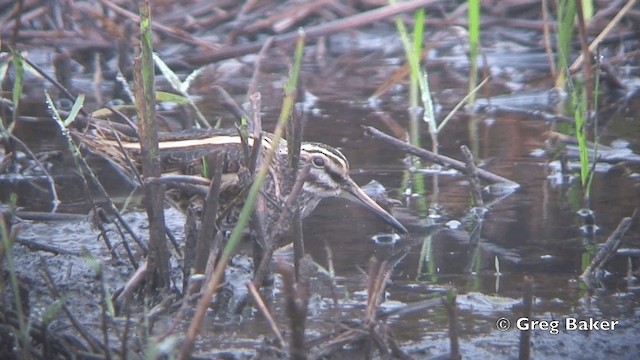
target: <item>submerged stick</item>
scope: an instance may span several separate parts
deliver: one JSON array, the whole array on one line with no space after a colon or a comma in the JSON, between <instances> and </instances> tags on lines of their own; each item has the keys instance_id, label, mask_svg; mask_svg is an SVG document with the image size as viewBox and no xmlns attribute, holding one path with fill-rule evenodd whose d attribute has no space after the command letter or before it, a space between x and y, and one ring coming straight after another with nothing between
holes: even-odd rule
<instances>
[{"instance_id":1,"label":"submerged stick","mask_svg":"<svg viewBox=\"0 0 640 360\"><path fill-rule=\"evenodd\" d=\"M563 115L553 114L543 110L533 109L523 109L505 105L485 104L480 104L476 103L473 110L476 112L498 117L499 116L523 117L532 119L533 120L541 120L550 123L573 123L573 118Z\"/></svg>"},{"instance_id":2,"label":"submerged stick","mask_svg":"<svg viewBox=\"0 0 640 360\"><path fill-rule=\"evenodd\" d=\"M393 316L400 318L411 315L416 315L435 308L439 307L442 303L443 300L440 298L434 298L407 304L401 307L392 308L388 309L378 309L376 312L376 318L380 320L384 320L392 317Z\"/></svg>"},{"instance_id":3,"label":"submerged stick","mask_svg":"<svg viewBox=\"0 0 640 360\"><path fill-rule=\"evenodd\" d=\"M23 220L42 221L54 221L69 222L85 220L87 216L82 214L62 213L54 213L33 211L15 210L15 216Z\"/></svg>"},{"instance_id":4,"label":"submerged stick","mask_svg":"<svg viewBox=\"0 0 640 360\"><path fill-rule=\"evenodd\" d=\"M29 239L24 239L19 237L15 237L14 242L22 245L33 251L40 251L47 252L51 253L55 255L61 255L81 256L81 253L79 251L69 250L65 248Z\"/></svg>"},{"instance_id":5,"label":"submerged stick","mask_svg":"<svg viewBox=\"0 0 640 360\"><path fill-rule=\"evenodd\" d=\"M475 199L475 206L480 207L485 207L484 202L482 196L482 191L481 186L478 175L478 168L474 161L473 155L470 150L466 145L462 145L461 150L465 158L466 166L466 173L470 182L471 186L472 193Z\"/></svg>"},{"instance_id":6,"label":"submerged stick","mask_svg":"<svg viewBox=\"0 0 640 360\"><path fill-rule=\"evenodd\" d=\"M388 135L373 127L369 126L364 126L366 136L367 135L382 140L392 145L400 150L417 156L425 160L439 164L443 166L447 166L464 173L466 170L466 166L464 162L445 156L433 153L433 152L417 147ZM478 169L478 177L492 183L505 183L519 187L520 185L513 181L483 169Z\"/></svg>"},{"instance_id":7,"label":"submerged stick","mask_svg":"<svg viewBox=\"0 0 640 360\"><path fill-rule=\"evenodd\" d=\"M633 218L637 216L638 211L637 209L632 217L626 217L621 220L617 227L612 233L588 266L580 276L582 280L589 283L595 271L601 268L608 263L608 262L620 246L623 238L625 234L630 227L632 223Z\"/></svg>"}]
</instances>

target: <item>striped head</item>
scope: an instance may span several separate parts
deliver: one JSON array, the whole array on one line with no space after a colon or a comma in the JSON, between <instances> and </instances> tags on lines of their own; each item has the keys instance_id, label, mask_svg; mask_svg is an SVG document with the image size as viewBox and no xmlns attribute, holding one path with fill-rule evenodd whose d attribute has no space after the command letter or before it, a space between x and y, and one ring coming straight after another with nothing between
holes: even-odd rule
<instances>
[{"instance_id":1,"label":"striped head","mask_svg":"<svg viewBox=\"0 0 640 360\"><path fill-rule=\"evenodd\" d=\"M318 199L330 197L343 197L360 204L384 220L398 230L404 233L407 232L406 228L396 219L372 199L353 181L349 175L349 166L348 161L344 155L338 150L327 145L319 143L303 142L301 145L301 152L300 156L302 165L310 164L309 171L302 190L310 197L314 197Z\"/></svg>"},{"instance_id":2,"label":"striped head","mask_svg":"<svg viewBox=\"0 0 640 360\"><path fill-rule=\"evenodd\" d=\"M310 165L308 175L303 187L304 191L311 193L320 198L335 197L339 197L342 191L342 184L350 180L349 173L349 166L348 161L344 155L336 149L321 143L304 142L301 145L300 157L302 166L308 163Z\"/></svg>"}]
</instances>

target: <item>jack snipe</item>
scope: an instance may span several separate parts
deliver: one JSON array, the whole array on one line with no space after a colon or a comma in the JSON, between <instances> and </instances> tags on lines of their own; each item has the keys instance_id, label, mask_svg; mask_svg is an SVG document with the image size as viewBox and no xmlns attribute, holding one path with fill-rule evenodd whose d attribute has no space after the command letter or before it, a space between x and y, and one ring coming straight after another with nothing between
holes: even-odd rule
<instances>
[{"instance_id":1,"label":"jack snipe","mask_svg":"<svg viewBox=\"0 0 640 360\"><path fill-rule=\"evenodd\" d=\"M302 218L308 216L323 198L334 197L343 197L359 203L400 232L407 233L406 229L401 223L366 194L349 176L349 165L345 156L337 149L321 143L303 142L301 146L300 161L300 168L309 164L309 170L303 184L298 201ZM241 168L242 153L240 136L230 131L196 131L191 130L162 136L159 144L161 161L164 173L175 172L192 175L199 174L203 161L212 158L212 154L223 150L224 156L223 172L227 178L221 190L221 197L228 199L238 194L238 173ZM121 139L120 144L114 139L84 134L76 134L77 138L93 152L112 161L122 170L130 174L127 157L139 168L140 144L136 141L126 141ZM283 203L288 194L283 193L284 186L282 172L287 165L287 143L282 139L277 147L274 159L270 167L268 176L263 187L263 193L270 197L268 213ZM263 155L274 146L272 134L262 133L261 148ZM221 228L227 228L233 225L240 207L236 205L237 210L229 212ZM273 214L267 214L267 222L273 221ZM249 138L249 146L253 146L254 139ZM226 205L221 199L220 206ZM126 152L126 158L122 151Z\"/></svg>"}]
</instances>

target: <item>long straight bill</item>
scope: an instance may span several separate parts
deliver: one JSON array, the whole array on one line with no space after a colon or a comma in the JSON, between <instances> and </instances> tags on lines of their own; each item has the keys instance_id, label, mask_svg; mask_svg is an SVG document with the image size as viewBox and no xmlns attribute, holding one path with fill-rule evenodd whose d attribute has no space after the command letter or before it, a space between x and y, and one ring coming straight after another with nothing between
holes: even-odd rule
<instances>
[{"instance_id":1,"label":"long straight bill","mask_svg":"<svg viewBox=\"0 0 640 360\"><path fill-rule=\"evenodd\" d=\"M350 179L347 183L343 185L343 197L361 204L366 208L385 221L397 230L403 233L408 233L408 230L394 217L388 212L380 206L363 191L354 181Z\"/></svg>"}]
</instances>

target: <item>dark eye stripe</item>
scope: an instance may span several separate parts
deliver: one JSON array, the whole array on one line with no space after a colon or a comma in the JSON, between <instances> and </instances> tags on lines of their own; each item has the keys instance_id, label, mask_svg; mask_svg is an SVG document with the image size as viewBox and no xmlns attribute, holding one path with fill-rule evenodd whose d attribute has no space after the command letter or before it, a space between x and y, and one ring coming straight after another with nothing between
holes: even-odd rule
<instances>
[{"instance_id":1,"label":"dark eye stripe","mask_svg":"<svg viewBox=\"0 0 640 360\"><path fill-rule=\"evenodd\" d=\"M329 148L323 144L313 143L303 143L302 146L302 150L310 155L316 154L320 154L326 157L338 166L348 170L349 166L346 157L342 153L335 149Z\"/></svg>"},{"instance_id":2,"label":"dark eye stripe","mask_svg":"<svg viewBox=\"0 0 640 360\"><path fill-rule=\"evenodd\" d=\"M341 184L344 180L343 175L339 172L332 166L328 166L330 165L324 167L326 173L330 176L333 181L339 184Z\"/></svg>"},{"instance_id":3,"label":"dark eye stripe","mask_svg":"<svg viewBox=\"0 0 640 360\"><path fill-rule=\"evenodd\" d=\"M324 173L328 175L331 180L324 178L322 181L317 175L310 171L308 175L307 183L318 188L328 190L333 190L338 188L344 181L343 176L332 168L328 166L324 168Z\"/></svg>"}]
</instances>

